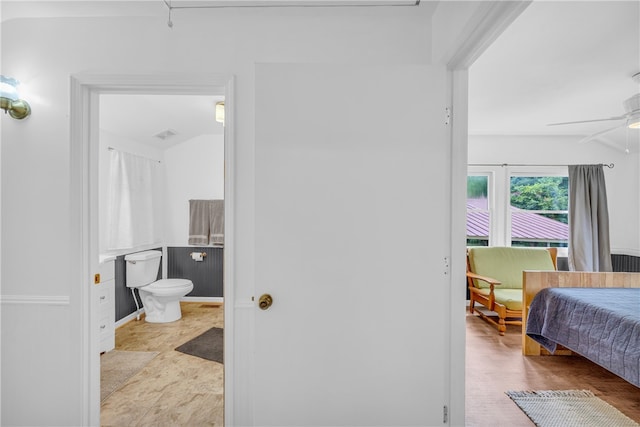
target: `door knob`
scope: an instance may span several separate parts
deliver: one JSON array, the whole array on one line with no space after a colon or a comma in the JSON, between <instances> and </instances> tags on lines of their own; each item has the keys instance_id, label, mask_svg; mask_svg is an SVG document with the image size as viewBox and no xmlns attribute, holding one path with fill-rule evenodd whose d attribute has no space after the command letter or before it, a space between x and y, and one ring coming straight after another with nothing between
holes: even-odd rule
<instances>
[{"instance_id":1,"label":"door knob","mask_svg":"<svg viewBox=\"0 0 640 427\"><path fill-rule=\"evenodd\" d=\"M270 294L263 294L259 299L259 308L263 310L266 310L272 306L273 300Z\"/></svg>"}]
</instances>

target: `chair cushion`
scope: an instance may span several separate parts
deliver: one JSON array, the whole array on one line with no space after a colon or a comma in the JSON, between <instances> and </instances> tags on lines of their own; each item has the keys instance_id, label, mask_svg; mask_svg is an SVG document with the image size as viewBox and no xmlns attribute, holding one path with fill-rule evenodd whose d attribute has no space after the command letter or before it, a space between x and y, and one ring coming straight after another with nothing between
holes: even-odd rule
<instances>
[{"instance_id":1,"label":"chair cushion","mask_svg":"<svg viewBox=\"0 0 640 427\"><path fill-rule=\"evenodd\" d=\"M490 277L499 280L502 284L496 287L502 289L522 289L522 274L524 270L534 270L551 271L555 270L550 254L546 249L540 248L498 247L473 247L469 249L469 258L470 270L475 273L480 275ZM488 288L491 286L485 282L476 280L473 285L480 288Z\"/></svg>"},{"instance_id":2,"label":"chair cushion","mask_svg":"<svg viewBox=\"0 0 640 427\"><path fill-rule=\"evenodd\" d=\"M508 310L521 311L523 305L522 301L523 297L522 289L494 289L494 293L495 301L505 306ZM478 294L479 293L488 297L491 290L487 288L483 288L478 290Z\"/></svg>"}]
</instances>

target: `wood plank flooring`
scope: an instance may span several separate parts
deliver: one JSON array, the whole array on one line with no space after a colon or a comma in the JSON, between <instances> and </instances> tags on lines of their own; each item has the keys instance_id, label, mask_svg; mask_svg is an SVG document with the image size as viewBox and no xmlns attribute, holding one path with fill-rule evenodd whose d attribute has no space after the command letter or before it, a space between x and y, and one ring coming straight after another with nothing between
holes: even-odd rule
<instances>
[{"instance_id":1,"label":"wood plank flooring","mask_svg":"<svg viewBox=\"0 0 640 427\"><path fill-rule=\"evenodd\" d=\"M467 314L466 361L466 425L471 427L498 426L512 427L517 426L533 426L532 422L504 393L509 390L552 390L587 389L622 412L630 418L640 423L640 389L593 363L579 356L522 356L521 351L521 334L519 326L508 325L506 335L500 338L496 329L475 315Z\"/></svg>"},{"instance_id":2,"label":"wood plank flooring","mask_svg":"<svg viewBox=\"0 0 640 427\"><path fill-rule=\"evenodd\" d=\"M223 365L218 363L181 353L173 349L213 327L223 327L223 305L214 303L181 302L182 319L172 323L156 324L133 320L122 326L116 330L116 350L137 351L154 351L161 352L145 368L127 381L124 386L109 396L101 405L101 423L102 427L119 426L223 426Z\"/></svg>"}]
</instances>

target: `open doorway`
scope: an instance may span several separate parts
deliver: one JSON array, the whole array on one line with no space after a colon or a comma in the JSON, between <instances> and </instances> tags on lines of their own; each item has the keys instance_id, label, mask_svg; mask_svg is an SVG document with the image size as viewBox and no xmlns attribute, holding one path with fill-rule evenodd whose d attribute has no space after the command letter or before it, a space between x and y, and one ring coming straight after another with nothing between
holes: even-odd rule
<instances>
[{"instance_id":1,"label":"open doorway","mask_svg":"<svg viewBox=\"0 0 640 427\"><path fill-rule=\"evenodd\" d=\"M224 317L223 296L224 208L224 140L223 115L214 113L224 107L224 96L167 94L99 94L99 239L100 269L108 280L97 284L100 296L100 378L101 424L115 425L174 422L181 424L223 423L223 343ZM133 281L134 269L152 264L148 283ZM131 401L144 410L121 410Z\"/></svg>"},{"instance_id":2,"label":"open doorway","mask_svg":"<svg viewBox=\"0 0 640 427\"><path fill-rule=\"evenodd\" d=\"M83 341L87 343L83 356L83 392L87 410L85 416L87 424L96 425L100 424L100 391L101 315L100 304L102 295L95 284L97 272L101 272L101 260L125 255L103 250L100 237L100 221L101 217L100 188L101 150L107 152L116 150L158 161L151 151L141 152L145 143L141 141L128 147L114 143L114 133L125 132L125 126L116 127L101 145L102 118L99 107L107 107L108 102L102 105L101 98L106 100L113 96L111 103L124 112L123 102L132 101L137 96L142 98L155 96L154 101L142 107L133 108L129 113L138 125L158 115L158 106L163 97L174 96L195 105L200 101L210 103L209 112L210 121L215 125L215 104L222 101L226 102L226 126L218 134L217 150L221 172L217 190L212 190L206 197L224 199L223 218L232 218L233 207L232 188L228 165L232 163L232 108L232 80L227 77L196 77L186 80L173 77L149 76L92 76L72 77L72 205L80 215L75 219L80 226L73 238L76 243L73 247L79 263L78 274L91 278L91 287L78 289L82 304L80 315L87 327L83 329ZM232 304L225 306L224 301L232 301L232 269L222 269L222 265L231 265L233 238L229 220L223 228L224 245L189 245L188 236L184 236L184 243L171 239L172 232L186 227L188 234L188 224L167 226L167 220L173 215L181 215L166 207L181 205L170 195L180 193L176 181L182 180L182 185L193 187L193 179L186 176L194 169L193 164L206 155L197 155L194 147L203 142L195 136L184 138L189 147L171 146L165 141L174 128L166 125L151 136L159 134L165 137L159 160L164 167L171 166L180 177L171 179L171 185L167 185L168 176L160 174L159 194L166 199L159 204L161 238L136 246L136 251L159 250L164 260L172 257L171 250L179 245L187 248L190 263L201 265L209 255L209 250L222 252L216 256L211 253L210 259L219 258L219 269L223 271L217 295L201 295L210 290L194 285L195 294L185 299L186 306L179 321L147 324L155 333L164 328L171 328L172 336L180 337L176 343L164 343L171 351L195 337L177 331L178 325L191 322L201 312L218 308L219 313L212 322L199 326L205 332L213 327L224 328L224 341L231 340L233 325ZM231 369L230 363L223 362L212 380L199 385L190 380L199 375L196 369L188 373L183 370L174 373L177 380L163 388L179 396L187 389L207 389L212 395L217 389L218 394L209 406L217 409L222 423L225 406L232 404L229 399L221 400L229 387L223 380ZM172 415L162 414L162 409L151 409L141 402L132 401L127 413L133 411L151 413L166 419L177 419ZM131 313L119 314L118 322L114 316L114 327L129 324L145 325L143 321L135 320L139 312L137 308ZM170 262L163 261L157 278L177 277ZM159 351L155 357L162 366L162 373L171 371L172 362ZM135 300L143 309L144 305L125 289L120 298L130 304ZM180 108L176 97L171 106L193 118L197 115L188 108ZM231 345L224 345L224 361L231 361ZM162 399L156 395L156 402L169 408L175 405ZM161 334L152 335L149 342L157 343L162 341ZM186 328L192 334L199 329L191 323ZM114 348L128 340L124 338L114 340ZM192 158L191 166L182 164L187 158ZM179 197L189 198L195 196L182 193ZM151 392L139 391L143 395L152 396ZM198 360L198 356L184 355ZM158 375L145 375L157 379ZM214 414L203 415L210 419ZM118 99L116 95L130 98ZM165 150L173 150L167 155Z\"/></svg>"}]
</instances>

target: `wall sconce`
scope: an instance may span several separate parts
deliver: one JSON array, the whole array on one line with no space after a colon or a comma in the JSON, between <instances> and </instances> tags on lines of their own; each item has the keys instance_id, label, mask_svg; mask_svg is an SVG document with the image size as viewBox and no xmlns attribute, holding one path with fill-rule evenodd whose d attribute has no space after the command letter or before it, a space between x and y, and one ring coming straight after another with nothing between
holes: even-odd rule
<instances>
[{"instance_id":1,"label":"wall sconce","mask_svg":"<svg viewBox=\"0 0 640 427\"><path fill-rule=\"evenodd\" d=\"M26 101L19 99L17 87L19 83L16 79L2 75L0 75L0 107L13 118L21 120L29 116L31 112L31 109L29 105Z\"/></svg>"},{"instance_id":2,"label":"wall sconce","mask_svg":"<svg viewBox=\"0 0 640 427\"><path fill-rule=\"evenodd\" d=\"M215 119L216 121L222 123L224 126L225 120L225 105L224 101L220 101L222 102L217 102L215 105Z\"/></svg>"}]
</instances>

